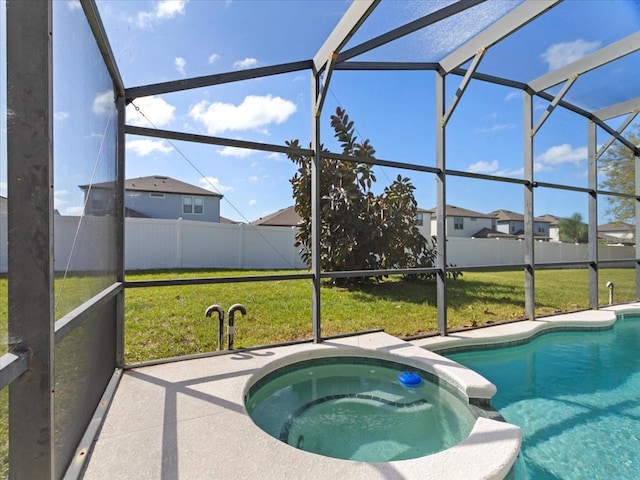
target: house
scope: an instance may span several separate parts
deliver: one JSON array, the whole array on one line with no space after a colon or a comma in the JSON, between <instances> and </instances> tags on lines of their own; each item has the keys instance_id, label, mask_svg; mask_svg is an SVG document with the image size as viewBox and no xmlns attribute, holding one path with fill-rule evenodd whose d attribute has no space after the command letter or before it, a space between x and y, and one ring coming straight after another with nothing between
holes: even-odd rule
<instances>
[{"instance_id":1,"label":"house","mask_svg":"<svg viewBox=\"0 0 640 480\"><path fill-rule=\"evenodd\" d=\"M514 212L507 210L501 209L492 212L488 215L493 215L496 219L496 230L518 238L524 238L524 215L519 213ZM540 217L535 217L533 227L535 240L550 241L549 231L550 227L550 222Z\"/></svg>"},{"instance_id":2,"label":"house","mask_svg":"<svg viewBox=\"0 0 640 480\"><path fill-rule=\"evenodd\" d=\"M450 205L446 205L445 209L446 219L446 237L464 237L469 238L474 237L476 233L486 230L496 230L496 216L489 215ZM430 231L431 235L438 236L436 208L424 211L430 214L430 222L431 226Z\"/></svg>"},{"instance_id":3,"label":"house","mask_svg":"<svg viewBox=\"0 0 640 480\"><path fill-rule=\"evenodd\" d=\"M294 227L298 225L302 219L295 211L294 205L279 210L273 213L252 222L251 225L258 226L269 226ZM417 208L416 219L416 224L421 233L428 238L430 235L430 214L428 210Z\"/></svg>"},{"instance_id":4,"label":"house","mask_svg":"<svg viewBox=\"0 0 640 480\"><path fill-rule=\"evenodd\" d=\"M251 225L258 226L273 226L292 227L297 226L301 219L301 218L295 211L294 205L279 210L276 212L268 215L252 222Z\"/></svg>"},{"instance_id":5,"label":"house","mask_svg":"<svg viewBox=\"0 0 640 480\"><path fill-rule=\"evenodd\" d=\"M220 201L223 195L165 176L155 175L125 180L125 192L124 197L125 215L129 217L139 217L169 219L181 219L220 223ZM85 195L85 215L109 215L113 213L115 196L114 191L114 181L80 186Z\"/></svg>"},{"instance_id":6,"label":"house","mask_svg":"<svg viewBox=\"0 0 640 480\"><path fill-rule=\"evenodd\" d=\"M599 225L597 230L599 239L608 243L623 244L635 244L635 226L624 222L610 222L610 223Z\"/></svg>"},{"instance_id":7,"label":"house","mask_svg":"<svg viewBox=\"0 0 640 480\"><path fill-rule=\"evenodd\" d=\"M560 231L559 227L561 218L551 214L546 214L539 217L542 220L549 222L549 240L552 242L561 242Z\"/></svg>"}]
</instances>

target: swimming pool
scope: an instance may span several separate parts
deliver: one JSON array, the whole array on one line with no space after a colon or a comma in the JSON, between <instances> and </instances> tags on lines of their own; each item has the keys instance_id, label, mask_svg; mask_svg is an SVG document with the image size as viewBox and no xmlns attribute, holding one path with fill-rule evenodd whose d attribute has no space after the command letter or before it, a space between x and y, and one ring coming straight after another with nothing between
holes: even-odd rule
<instances>
[{"instance_id":1,"label":"swimming pool","mask_svg":"<svg viewBox=\"0 0 640 480\"><path fill-rule=\"evenodd\" d=\"M516 479L640 479L640 322L640 315L621 317L611 329L600 331L570 332L555 332L544 334L523 345L447 355L451 359L473 369L495 384L498 390L491 402L508 421L521 427L523 431L523 442L520 458L516 465Z\"/></svg>"},{"instance_id":2,"label":"swimming pool","mask_svg":"<svg viewBox=\"0 0 640 480\"><path fill-rule=\"evenodd\" d=\"M299 449L331 457L366 462L384 462L422 457L450 448L467 437L475 424L476 417L469 405L456 395L453 387L446 388L443 381L434 384L434 375L399 363L378 358L337 356L297 362L270 373L251 386L245 401L248 413L260 428L281 441Z\"/></svg>"}]
</instances>

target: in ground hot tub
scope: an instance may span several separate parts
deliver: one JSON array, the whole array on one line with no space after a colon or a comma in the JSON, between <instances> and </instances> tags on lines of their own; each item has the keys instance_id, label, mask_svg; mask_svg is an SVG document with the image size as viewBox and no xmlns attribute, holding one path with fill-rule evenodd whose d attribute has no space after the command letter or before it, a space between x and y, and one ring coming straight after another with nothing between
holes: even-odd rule
<instances>
[{"instance_id":1,"label":"in ground hot tub","mask_svg":"<svg viewBox=\"0 0 640 480\"><path fill-rule=\"evenodd\" d=\"M331 457L368 462L384 462L422 457L453 447L469 435L477 419L476 413L453 387L430 373L395 359L342 355L300 360L253 377L245 390L245 406L253 421L263 430L279 440L299 449Z\"/></svg>"}]
</instances>

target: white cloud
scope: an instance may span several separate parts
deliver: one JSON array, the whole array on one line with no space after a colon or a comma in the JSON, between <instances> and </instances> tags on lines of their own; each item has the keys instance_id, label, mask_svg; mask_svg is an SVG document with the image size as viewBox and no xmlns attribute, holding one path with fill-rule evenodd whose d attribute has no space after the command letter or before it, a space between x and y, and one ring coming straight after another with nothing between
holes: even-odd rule
<instances>
[{"instance_id":1,"label":"white cloud","mask_svg":"<svg viewBox=\"0 0 640 480\"><path fill-rule=\"evenodd\" d=\"M474 132L479 134L490 133L506 130L510 130L515 128L515 125L511 124L494 124L494 125L487 127L479 127L474 130Z\"/></svg>"},{"instance_id":2,"label":"white cloud","mask_svg":"<svg viewBox=\"0 0 640 480\"><path fill-rule=\"evenodd\" d=\"M7 182L3 181L4 182L0 182L0 196L8 197L7 196L8 186Z\"/></svg>"},{"instance_id":3,"label":"white cloud","mask_svg":"<svg viewBox=\"0 0 640 480\"><path fill-rule=\"evenodd\" d=\"M246 69L250 68L255 67L259 64L258 63L257 59L253 58L245 58L245 59L234 62L233 67L235 69Z\"/></svg>"},{"instance_id":4,"label":"white cloud","mask_svg":"<svg viewBox=\"0 0 640 480\"><path fill-rule=\"evenodd\" d=\"M236 131L260 128L273 123L280 124L287 120L297 109L296 105L291 101L269 95L263 96L256 96L252 95L246 97L240 105L218 102L211 103L204 99L191 108L189 115L193 120L203 123L206 127L209 134L214 135L228 131Z\"/></svg>"},{"instance_id":5,"label":"white cloud","mask_svg":"<svg viewBox=\"0 0 640 480\"><path fill-rule=\"evenodd\" d=\"M183 15L184 13L187 0L163 0L155 3L154 8L150 11L137 12L136 18L131 20L137 25L142 28L149 27L162 20L170 19L178 15Z\"/></svg>"},{"instance_id":6,"label":"white cloud","mask_svg":"<svg viewBox=\"0 0 640 480\"><path fill-rule=\"evenodd\" d=\"M279 162L284 160L284 154L277 152L273 152L266 156L267 159L274 160Z\"/></svg>"},{"instance_id":7,"label":"white cloud","mask_svg":"<svg viewBox=\"0 0 640 480\"><path fill-rule=\"evenodd\" d=\"M216 152L225 157L231 157L244 158L254 153L254 151L252 150L235 147L230 147L228 146Z\"/></svg>"},{"instance_id":8,"label":"white cloud","mask_svg":"<svg viewBox=\"0 0 640 480\"><path fill-rule=\"evenodd\" d=\"M129 104L126 109L127 123L131 125L149 127L151 126L145 118L145 116L157 127L161 127L170 123L174 117L175 106L170 104L161 98L153 96L139 98L134 101L135 105ZM135 106L139 108L140 112L136 111Z\"/></svg>"},{"instance_id":9,"label":"white cloud","mask_svg":"<svg viewBox=\"0 0 640 480\"><path fill-rule=\"evenodd\" d=\"M248 203L249 206L253 206L257 204L257 201L255 199L251 199Z\"/></svg>"},{"instance_id":10,"label":"white cloud","mask_svg":"<svg viewBox=\"0 0 640 480\"><path fill-rule=\"evenodd\" d=\"M139 156L146 156L154 152L166 154L174 150L171 146L167 144L165 140L137 139L135 140L130 140L126 142L126 149L132 151Z\"/></svg>"},{"instance_id":11,"label":"white cloud","mask_svg":"<svg viewBox=\"0 0 640 480\"><path fill-rule=\"evenodd\" d=\"M234 188L231 186L222 185L217 177L208 176L199 179L200 184L204 189L218 193L225 193L234 191Z\"/></svg>"},{"instance_id":12,"label":"white cloud","mask_svg":"<svg viewBox=\"0 0 640 480\"><path fill-rule=\"evenodd\" d=\"M492 173L497 171L499 167L498 161L496 160L490 161L492 162L479 161L470 165L467 170L468 171L474 173Z\"/></svg>"},{"instance_id":13,"label":"white cloud","mask_svg":"<svg viewBox=\"0 0 640 480\"><path fill-rule=\"evenodd\" d=\"M115 109L114 94L112 90L109 90L99 94L94 98L92 106L92 111L97 115L106 115Z\"/></svg>"},{"instance_id":14,"label":"white cloud","mask_svg":"<svg viewBox=\"0 0 640 480\"><path fill-rule=\"evenodd\" d=\"M587 159L587 147L572 148L568 143L551 147L541 154L536 157L534 161L544 167L553 165L557 165L565 163L572 163L576 165Z\"/></svg>"},{"instance_id":15,"label":"white cloud","mask_svg":"<svg viewBox=\"0 0 640 480\"><path fill-rule=\"evenodd\" d=\"M176 57L174 63L175 66L177 71L183 76L187 75L186 74L185 69L186 64L186 60L184 58L180 57Z\"/></svg>"},{"instance_id":16,"label":"white cloud","mask_svg":"<svg viewBox=\"0 0 640 480\"><path fill-rule=\"evenodd\" d=\"M505 96L505 101L510 101L515 99L522 98L522 92L520 91L512 91Z\"/></svg>"},{"instance_id":17,"label":"white cloud","mask_svg":"<svg viewBox=\"0 0 640 480\"><path fill-rule=\"evenodd\" d=\"M78 10L82 8L79 0L67 0L67 6L69 10Z\"/></svg>"},{"instance_id":18,"label":"white cloud","mask_svg":"<svg viewBox=\"0 0 640 480\"><path fill-rule=\"evenodd\" d=\"M260 177L253 175L255 176L250 176L248 179L249 181L254 182L258 182L259 178Z\"/></svg>"},{"instance_id":19,"label":"white cloud","mask_svg":"<svg viewBox=\"0 0 640 480\"><path fill-rule=\"evenodd\" d=\"M66 119L70 116L69 112L61 111L59 112L55 112L54 115L54 119L57 121L61 121Z\"/></svg>"},{"instance_id":20,"label":"white cloud","mask_svg":"<svg viewBox=\"0 0 640 480\"><path fill-rule=\"evenodd\" d=\"M214 53L210 55L208 59L208 63L211 64L215 63L220 57L220 55Z\"/></svg>"},{"instance_id":21,"label":"white cloud","mask_svg":"<svg viewBox=\"0 0 640 480\"><path fill-rule=\"evenodd\" d=\"M581 39L570 42L564 42L551 45L542 55L542 59L546 62L550 71L560 68L585 56L597 49L601 45L600 41L589 42Z\"/></svg>"}]
</instances>

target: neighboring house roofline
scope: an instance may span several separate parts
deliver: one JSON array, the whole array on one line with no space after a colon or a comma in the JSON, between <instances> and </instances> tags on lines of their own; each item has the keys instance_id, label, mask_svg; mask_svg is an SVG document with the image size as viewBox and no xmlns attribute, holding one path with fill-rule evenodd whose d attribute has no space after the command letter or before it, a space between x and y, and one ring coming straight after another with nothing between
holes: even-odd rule
<instances>
[{"instance_id":1,"label":"neighboring house roofline","mask_svg":"<svg viewBox=\"0 0 640 480\"><path fill-rule=\"evenodd\" d=\"M488 214L496 217L498 222L515 221L524 221L524 215L519 213L503 209L499 209ZM539 217L534 217L534 221L540 223L547 223L552 224L551 220L542 216L537 216Z\"/></svg>"},{"instance_id":2,"label":"neighboring house roofline","mask_svg":"<svg viewBox=\"0 0 640 480\"><path fill-rule=\"evenodd\" d=\"M605 232L620 231L632 233L635 232L635 225L629 224L625 222L608 222L610 223L602 224L597 227L598 232Z\"/></svg>"},{"instance_id":3,"label":"neighboring house roofline","mask_svg":"<svg viewBox=\"0 0 640 480\"><path fill-rule=\"evenodd\" d=\"M125 180L125 191L133 191L190 195L207 196L212 197L223 198L223 195L215 192L174 179L170 177L158 175L142 177ZM113 189L115 186L115 182L104 182L91 185L80 185L81 190L96 189Z\"/></svg>"},{"instance_id":4,"label":"neighboring house roofline","mask_svg":"<svg viewBox=\"0 0 640 480\"><path fill-rule=\"evenodd\" d=\"M495 219L495 216L490 214L485 214L451 205L446 205L445 212L446 216L451 217L461 217L478 218ZM423 211L431 214L432 218L436 216L436 207L431 209L425 210Z\"/></svg>"},{"instance_id":5,"label":"neighboring house roofline","mask_svg":"<svg viewBox=\"0 0 640 480\"><path fill-rule=\"evenodd\" d=\"M295 211L294 205L289 207L283 208L273 213L252 222L251 225L258 226L280 226L293 227L298 225L302 219Z\"/></svg>"}]
</instances>

